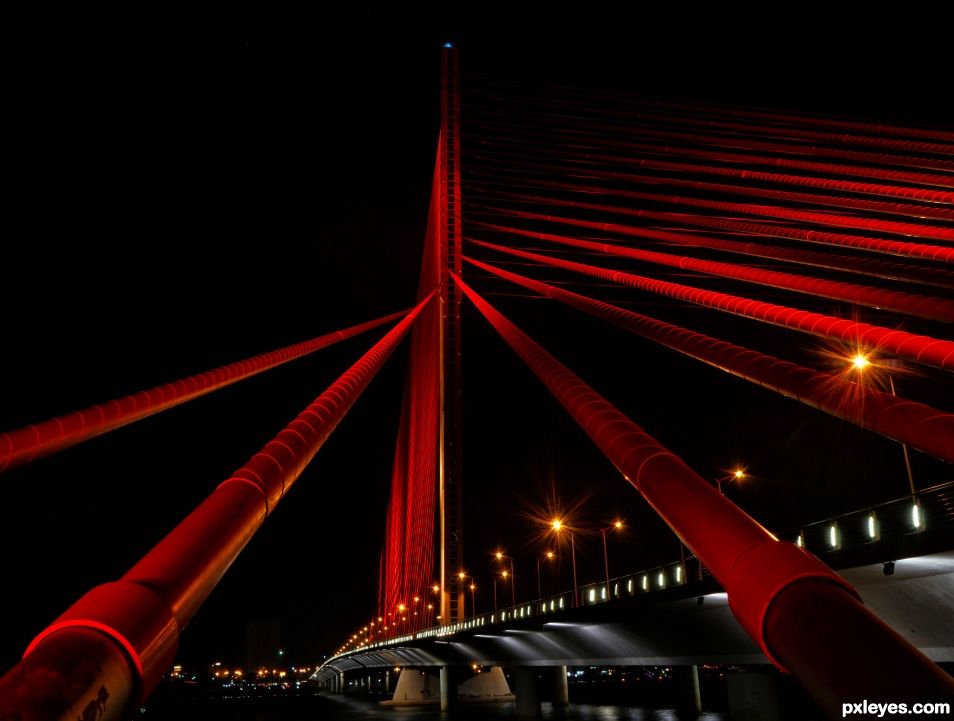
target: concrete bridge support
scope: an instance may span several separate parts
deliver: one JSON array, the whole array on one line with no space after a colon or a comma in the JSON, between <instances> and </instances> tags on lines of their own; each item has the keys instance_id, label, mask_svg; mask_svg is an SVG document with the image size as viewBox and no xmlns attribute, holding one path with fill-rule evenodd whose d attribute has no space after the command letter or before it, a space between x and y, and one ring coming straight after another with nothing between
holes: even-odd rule
<instances>
[{"instance_id":1,"label":"concrete bridge support","mask_svg":"<svg viewBox=\"0 0 954 721\"><path fill-rule=\"evenodd\" d=\"M673 670L678 696L677 707L680 713L680 717L690 718L701 713L702 709L698 670L696 665L675 666Z\"/></svg>"},{"instance_id":2,"label":"concrete bridge support","mask_svg":"<svg viewBox=\"0 0 954 721\"><path fill-rule=\"evenodd\" d=\"M516 701L516 717L522 719L536 719L541 717L541 707L537 682L537 668L526 666L521 666L514 668Z\"/></svg>"},{"instance_id":3,"label":"concrete bridge support","mask_svg":"<svg viewBox=\"0 0 954 721\"><path fill-rule=\"evenodd\" d=\"M746 719L746 721L780 721L780 714L778 704L775 679L771 674L752 672L740 672L729 675L726 680L728 693L730 714L732 719Z\"/></svg>"},{"instance_id":4,"label":"concrete bridge support","mask_svg":"<svg viewBox=\"0 0 954 721\"><path fill-rule=\"evenodd\" d=\"M569 705L568 681L568 670L566 665L554 667L554 672L553 705L556 707L565 707Z\"/></svg>"},{"instance_id":5,"label":"concrete bridge support","mask_svg":"<svg viewBox=\"0 0 954 721\"><path fill-rule=\"evenodd\" d=\"M446 666L440 668L440 706L442 713L447 711L457 702L456 684L452 684L451 673L451 669Z\"/></svg>"}]
</instances>

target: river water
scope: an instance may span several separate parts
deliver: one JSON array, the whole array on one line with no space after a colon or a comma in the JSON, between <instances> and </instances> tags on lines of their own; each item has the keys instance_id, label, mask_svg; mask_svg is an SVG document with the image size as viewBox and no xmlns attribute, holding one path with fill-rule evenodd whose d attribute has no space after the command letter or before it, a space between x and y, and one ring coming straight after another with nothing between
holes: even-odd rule
<instances>
[{"instance_id":1,"label":"river water","mask_svg":"<svg viewBox=\"0 0 954 721\"><path fill-rule=\"evenodd\" d=\"M351 721L362 719L381 721L500 721L515 719L515 703L462 705L443 715L437 706L417 707L382 707L369 698L326 694L303 694L262 697L238 696L233 697L201 698L181 696L160 697L149 701L135 718L150 721L185 721L192 718L207 721ZM684 721L674 709L655 709L593 703L573 704L567 708L554 707L549 703L542 703L542 719L565 721ZM697 718L701 721L729 721L726 713L706 712Z\"/></svg>"}]
</instances>

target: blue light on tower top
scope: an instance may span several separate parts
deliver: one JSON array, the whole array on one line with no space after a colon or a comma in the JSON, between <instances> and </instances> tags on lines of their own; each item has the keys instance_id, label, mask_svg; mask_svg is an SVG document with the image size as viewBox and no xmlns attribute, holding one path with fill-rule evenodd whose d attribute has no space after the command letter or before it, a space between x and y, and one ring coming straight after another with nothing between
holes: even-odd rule
<instances>
[{"instance_id":1,"label":"blue light on tower top","mask_svg":"<svg viewBox=\"0 0 954 721\"><path fill-rule=\"evenodd\" d=\"M453 44L450 42L446 42L443 44L443 48L448 49L449 49L453 48Z\"/></svg>"}]
</instances>

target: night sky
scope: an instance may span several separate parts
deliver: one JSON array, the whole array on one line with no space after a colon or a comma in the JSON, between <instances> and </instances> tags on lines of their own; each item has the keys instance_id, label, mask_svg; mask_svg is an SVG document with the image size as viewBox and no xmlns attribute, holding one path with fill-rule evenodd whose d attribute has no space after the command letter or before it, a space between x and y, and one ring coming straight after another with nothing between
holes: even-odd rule
<instances>
[{"instance_id":1,"label":"night sky","mask_svg":"<svg viewBox=\"0 0 954 721\"><path fill-rule=\"evenodd\" d=\"M954 125L952 10L755 18L747 27L730 12L680 10L647 12L636 24L605 14L530 22L487 16L415 23L409 17L310 18L290 32L117 37L32 27L17 40L6 97L5 230L1 288L0 429L11 429L405 308L415 296L438 125L439 45L447 38L459 43L464 74L754 105L949 128ZM377 331L2 476L5 622L0 630L0 669L13 664L32 637L90 587L118 577L367 349ZM641 425L708 477L743 462L755 477L735 499L761 522L776 530L899 495L906 489L898 446L543 301L502 295L514 289L476 276L490 299ZM247 623L277 619L291 663L313 663L371 615L406 357L400 349L225 577L183 636L180 655L187 664L243 658ZM618 512L629 527L610 549L617 573L677 558L680 546L471 308L464 306L464 392L466 562L481 588L477 605L489 610L490 552L500 545L513 555L527 596L534 587L535 528L525 516L555 494L565 506L580 502L579 524L595 530ZM712 313L687 313L703 329L802 360L814 353L810 338L722 320ZM938 372L902 381L907 395L954 410L950 378ZM600 576L599 532L580 535L580 581ZM915 474L927 485L951 479L950 467L916 456Z\"/></svg>"}]
</instances>

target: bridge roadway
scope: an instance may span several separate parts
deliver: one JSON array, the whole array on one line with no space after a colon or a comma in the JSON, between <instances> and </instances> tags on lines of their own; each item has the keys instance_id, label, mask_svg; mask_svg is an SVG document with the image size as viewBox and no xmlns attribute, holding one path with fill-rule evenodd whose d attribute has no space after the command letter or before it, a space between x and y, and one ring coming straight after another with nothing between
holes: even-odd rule
<instances>
[{"instance_id":1,"label":"bridge roadway","mask_svg":"<svg viewBox=\"0 0 954 721\"><path fill-rule=\"evenodd\" d=\"M445 627L430 630L341 655L326 662L313 677L322 683L342 672L400 667L420 668L464 665L503 666L754 664L770 663L733 617L725 595L710 577L650 593L640 593L641 575L611 582L620 597L601 603L598 596L604 584L582 588L581 605L572 609L572 592L546 600L547 612L539 601ZM883 562L838 571L858 590L867 606L935 662L954 662L954 626L949 621L954 602L954 550L898 560L891 575L885 575ZM634 579L635 590L631 595L626 588L629 578Z\"/></svg>"},{"instance_id":2,"label":"bridge roadway","mask_svg":"<svg viewBox=\"0 0 954 721\"><path fill-rule=\"evenodd\" d=\"M725 593L693 558L610 581L609 589L601 582L580 588L576 608L572 591L544 599L398 638L373 642L330 658L313 677L322 682L351 670L412 666L422 668L475 664L517 666L608 665L759 664L770 662L732 616ZM805 545L858 590L866 606L935 662L954 662L954 627L948 622L954 605L954 481L919 491L915 516L909 496L812 524L781 536Z\"/></svg>"}]
</instances>

